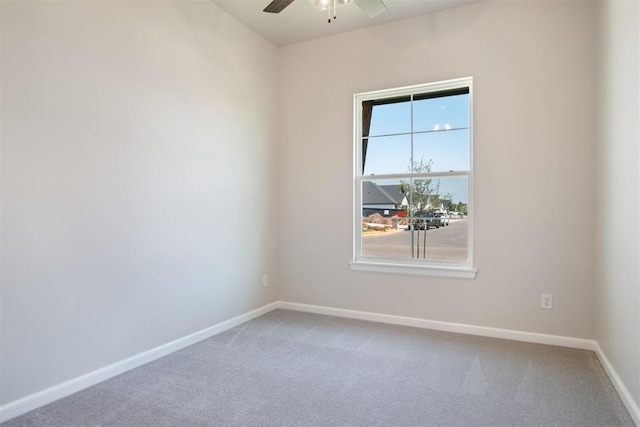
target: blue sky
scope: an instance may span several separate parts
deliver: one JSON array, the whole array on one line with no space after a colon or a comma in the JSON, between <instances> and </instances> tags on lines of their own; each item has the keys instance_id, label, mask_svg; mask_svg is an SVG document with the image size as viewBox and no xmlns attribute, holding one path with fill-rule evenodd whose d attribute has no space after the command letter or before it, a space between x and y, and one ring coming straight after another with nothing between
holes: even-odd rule
<instances>
[{"instance_id":1,"label":"blue sky","mask_svg":"<svg viewBox=\"0 0 640 427\"><path fill-rule=\"evenodd\" d=\"M469 116L468 95L453 96L414 101L413 106L413 132L426 132L413 135L413 156L415 161L433 161L432 172L470 170L469 133ZM410 164L411 154L411 138L412 118L410 101L376 106L373 108L364 175L376 174L406 173ZM440 178L440 195L452 194L455 202L468 203L467 178Z\"/></svg>"}]
</instances>

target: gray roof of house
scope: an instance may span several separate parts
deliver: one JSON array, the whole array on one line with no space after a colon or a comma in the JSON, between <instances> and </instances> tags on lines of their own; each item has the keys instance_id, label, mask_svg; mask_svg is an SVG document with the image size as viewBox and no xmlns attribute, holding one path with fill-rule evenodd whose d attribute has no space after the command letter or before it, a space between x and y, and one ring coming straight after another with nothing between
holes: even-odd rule
<instances>
[{"instance_id":1,"label":"gray roof of house","mask_svg":"<svg viewBox=\"0 0 640 427\"><path fill-rule=\"evenodd\" d=\"M366 181L363 184L363 188L362 195L363 205L370 205L391 204L396 205L402 203L404 196L404 194L400 192L400 185L378 185L372 182Z\"/></svg>"},{"instance_id":2,"label":"gray roof of house","mask_svg":"<svg viewBox=\"0 0 640 427\"><path fill-rule=\"evenodd\" d=\"M406 194L400 191L400 185L379 185L378 187L390 197L393 199L395 204L401 204Z\"/></svg>"}]
</instances>

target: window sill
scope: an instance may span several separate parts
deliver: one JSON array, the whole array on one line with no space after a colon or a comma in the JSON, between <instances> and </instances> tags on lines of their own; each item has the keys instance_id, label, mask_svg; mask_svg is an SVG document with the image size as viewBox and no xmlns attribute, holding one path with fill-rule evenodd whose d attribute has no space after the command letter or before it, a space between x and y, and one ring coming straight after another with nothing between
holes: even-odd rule
<instances>
[{"instance_id":1,"label":"window sill","mask_svg":"<svg viewBox=\"0 0 640 427\"><path fill-rule=\"evenodd\" d=\"M393 274L416 275L453 278L474 279L478 270L469 267L449 266L431 266L421 265L399 264L383 262L357 261L350 262L351 271L360 271Z\"/></svg>"}]
</instances>

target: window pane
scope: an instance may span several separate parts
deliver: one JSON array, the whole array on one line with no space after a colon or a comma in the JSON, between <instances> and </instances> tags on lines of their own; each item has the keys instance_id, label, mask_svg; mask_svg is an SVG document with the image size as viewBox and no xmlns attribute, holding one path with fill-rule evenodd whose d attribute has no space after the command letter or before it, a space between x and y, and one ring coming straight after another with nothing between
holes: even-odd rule
<instances>
[{"instance_id":1,"label":"window pane","mask_svg":"<svg viewBox=\"0 0 640 427\"><path fill-rule=\"evenodd\" d=\"M469 94L451 96L440 97L415 101L413 105L414 132L437 130L443 130L449 128L469 128Z\"/></svg>"},{"instance_id":2,"label":"window pane","mask_svg":"<svg viewBox=\"0 0 640 427\"><path fill-rule=\"evenodd\" d=\"M468 225L467 215L468 185L466 177L443 177L437 178L400 181L396 180L378 180L371 182L362 182L362 224L361 251L363 256L393 259L423 259L461 261L467 261Z\"/></svg>"},{"instance_id":3,"label":"window pane","mask_svg":"<svg viewBox=\"0 0 640 427\"><path fill-rule=\"evenodd\" d=\"M434 191L429 198L427 221L431 221L427 238L421 242L422 248L414 247L414 255L418 258L457 261L466 261L468 256L467 252L468 246L468 220L467 216L468 194L468 181L467 177L434 178L431 184Z\"/></svg>"},{"instance_id":4,"label":"window pane","mask_svg":"<svg viewBox=\"0 0 640 427\"><path fill-rule=\"evenodd\" d=\"M458 205L466 213L466 205L468 202L468 179L465 175L461 177L450 177L434 178L432 184L436 198L432 207L439 207L438 199L441 201L448 200L448 203L444 203L447 210L456 211Z\"/></svg>"},{"instance_id":5,"label":"window pane","mask_svg":"<svg viewBox=\"0 0 640 427\"><path fill-rule=\"evenodd\" d=\"M408 203L406 194L402 191L406 191L408 187L398 180L378 180L362 183L362 255L374 257L409 259L411 255L411 246L405 232L408 224L406 213Z\"/></svg>"},{"instance_id":6,"label":"window pane","mask_svg":"<svg viewBox=\"0 0 640 427\"><path fill-rule=\"evenodd\" d=\"M424 133L414 135L414 160L418 162L422 159L425 164L432 160L431 169L432 172L455 171L466 171L470 170L470 139L469 130L455 130Z\"/></svg>"},{"instance_id":7,"label":"window pane","mask_svg":"<svg viewBox=\"0 0 640 427\"><path fill-rule=\"evenodd\" d=\"M369 132L369 136L386 135L411 132L411 101L405 101L379 105L374 105L372 111L371 123Z\"/></svg>"},{"instance_id":8,"label":"window pane","mask_svg":"<svg viewBox=\"0 0 640 427\"><path fill-rule=\"evenodd\" d=\"M364 164L364 171L363 175L401 173L406 173L409 171L411 150L411 135L401 135L399 136L389 136L385 137L369 138L366 147L366 153L363 148Z\"/></svg>"}]
</instances>

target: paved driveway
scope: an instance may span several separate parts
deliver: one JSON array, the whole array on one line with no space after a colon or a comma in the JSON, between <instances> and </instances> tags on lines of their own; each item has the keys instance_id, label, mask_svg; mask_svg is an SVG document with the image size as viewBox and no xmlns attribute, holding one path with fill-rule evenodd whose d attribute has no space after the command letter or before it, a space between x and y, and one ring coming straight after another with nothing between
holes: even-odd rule
<instances>
[{"instance_id":1,"label":"paved driveway","mask_svg":"<svg viewBox=\"0 0 640 427\"><path fill-rule=\"evenodd\" d=\"M364 256L371 256L397 258L412 258L412 250L415 258L425 258L425 245L426 247L426 258L465 261L467 257L467 219L451 220L450 225L438 229L422 230L402 230L363 236L362 247Z\"/></svg>"}]
</instances>

